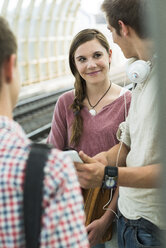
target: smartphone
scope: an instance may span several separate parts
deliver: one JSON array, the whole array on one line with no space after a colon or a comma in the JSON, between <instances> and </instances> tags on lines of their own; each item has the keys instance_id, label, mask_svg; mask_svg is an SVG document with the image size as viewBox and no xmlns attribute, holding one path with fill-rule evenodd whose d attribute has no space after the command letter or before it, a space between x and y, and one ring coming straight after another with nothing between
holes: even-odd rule
<instances>
[{"instance_id":1,"label":"smartphone","mask_svg":"<svg viewBox=\"0 0 166 248\"><path fill-rule=\"evenodd\" d=\"M78 152L74 150L69 150L67 151L63 151L63 155L64 154L68 156L72 159L73 162L76 162L83 163L83 162L79 156Z\"/></svg>"}]
</instances>

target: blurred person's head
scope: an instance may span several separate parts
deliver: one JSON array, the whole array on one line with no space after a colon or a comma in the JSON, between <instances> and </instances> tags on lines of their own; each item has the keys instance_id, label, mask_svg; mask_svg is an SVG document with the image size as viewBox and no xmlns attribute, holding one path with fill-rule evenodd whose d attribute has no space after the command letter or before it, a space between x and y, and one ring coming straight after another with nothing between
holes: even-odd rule
<instances>
[{"instance_id":1,"label":"blurred person's head","mask_svg":"<svg viewBox=\"0 0 166 248\"><path fill-rule=\"evenodd\" d=\"M17 101L18 96L20 87L19 77L18 73L17 62L17 58L16 53L17 55L17 42L15 37L9 26L8 22L2 17L0 17L0 100L2 101L4 97L7 97L6 102L6 106L10 106L13 109ZM8 105L7 103L8 100ZM2 102L1 105L2 107Z\"/></svg>"},{"instance_id":2,"label":"blurred person's head","mask_svg":"<svg viewBox=\"0 0 166 248\"><path fill-rule=\"evenodd\" d=\"M145 60L149 57L149 47L151 50L153 46L151 37L151 31L148 24L147 17L150 13L148 11L150 8L150 1L146 0L104 0L104 1L101 7L103 11L104 11L106 15L107 25L108 28L111 32L114 43L118 44L124 54L125 57L128 58L134 57ZM147 54L144 57L143 53ZM148 54L145 53L148 51Z\"/></svg>"},{"instance_id":3,"label":"blurred person's head","mask_svg":"<svg viewBox=\"0 0 166 248\"><path fill-rule=\"evenodd\" d=\"M106 17L109 25L115 29L118 35L121 35L121 24L118 22L120 21L134 29L138 36L143 39L145 38L149 38L150 36L149 30L147 27L146 17L148 4L148 0L104 0L104 1L101 7L104 12L106 13Z\"/></svg>"}]
</instances>

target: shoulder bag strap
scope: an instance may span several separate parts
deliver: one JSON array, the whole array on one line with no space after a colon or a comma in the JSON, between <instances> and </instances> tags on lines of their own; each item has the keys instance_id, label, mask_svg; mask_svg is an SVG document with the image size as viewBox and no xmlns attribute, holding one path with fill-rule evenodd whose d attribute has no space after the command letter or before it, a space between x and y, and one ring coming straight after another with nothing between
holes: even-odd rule
<instances>
[{"instance_id":1,"label":"shoulder bag strap","mask_svg":"<svg viewBox=\"0 0 166 248\"><path fill-rule=\"evenodd\" d=\"M42 206L43 190L44 168L46 162L48 158L48 154L50 150L50 146L43 144L32 143L30 153L27 162L25 174L23 201L24 221L25 233L26 247L29 248L35 248L39 247L39 239L41 224Z\"/></svg>"}]
</instances>

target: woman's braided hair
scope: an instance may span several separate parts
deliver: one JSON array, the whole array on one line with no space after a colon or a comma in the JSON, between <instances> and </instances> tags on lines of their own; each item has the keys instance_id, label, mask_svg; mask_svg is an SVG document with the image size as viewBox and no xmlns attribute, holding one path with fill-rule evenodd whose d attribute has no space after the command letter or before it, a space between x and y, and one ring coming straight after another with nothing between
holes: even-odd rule
<instances>
[{"instance_id":1,"label":"woman's braided hair","mask_svg":"<svg viewBox=\"0 0 166 248\"><path fill-rule=\"evenodd\" d=\"M83 100L85 99L86 95L86 82L80 75L76 68L74 56L76 51L78 47L84 43L92 40L97 39L100 43L106 50L109 55L110 48L109 44L106 38L101 32L96 29L85 29L81 31L74 37L74 38L71 44L69 52L69 63L71 71L75 78L74 89L75 87L75 97L72 105L71 106L72 111L73 109L74 116L74 120L72 126L72 132L70 141L70 145L72 145L76 146L79 144L83 129L83 121L82 117L80 113L82 108L83 108Z\"/></svg>"}]
</instances>

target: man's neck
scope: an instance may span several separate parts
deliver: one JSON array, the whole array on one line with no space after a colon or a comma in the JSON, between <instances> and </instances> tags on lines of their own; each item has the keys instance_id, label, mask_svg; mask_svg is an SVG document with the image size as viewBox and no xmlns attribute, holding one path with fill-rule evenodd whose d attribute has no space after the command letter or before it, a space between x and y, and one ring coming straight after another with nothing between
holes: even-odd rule
<instances>
[{"instance_id":1,"label":"man's neck","mask_svg":"<svg viewBox=\"0 0 166 248\"><path fill-rule=\"evenodd\" d=\"M154 44L152 41L148 40L146 40L138 39L135 45L136 52L138 57L138 59L146 61L151 61L155 53Z\"/></svg>"},{"instance_id":2,"label":"man's neck","mask_svg":"<svg viewBox=\"0 0 166 248\"><path fill-rule=\"evenodd\" d=\"M4 110L0 108L0 116L5 116L9 118L9 119L13 119L13 116L11 112L6 110L4 112Z\"/></svg>"},{"instance_id":3,"label":"man's neck","mask_svg":"<svg viewBox=\"0 0 166 248\"><path fill-rule=\"evenodd\" d=\"M7 95L4 93L4 96L1 92L0 97L0 115L2 116L6 116L11 119L13 119L13 115L12 110L13 110L11 102Z\"/></svg>"}]
</instances>

